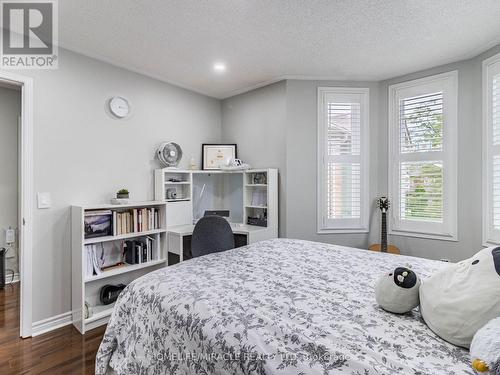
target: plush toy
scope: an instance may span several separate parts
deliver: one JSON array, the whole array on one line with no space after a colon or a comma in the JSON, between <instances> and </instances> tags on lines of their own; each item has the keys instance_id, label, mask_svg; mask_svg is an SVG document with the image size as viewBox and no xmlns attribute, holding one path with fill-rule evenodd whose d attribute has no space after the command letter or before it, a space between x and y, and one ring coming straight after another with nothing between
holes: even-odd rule
<instances>
[{"instance_id":1,"label":"plush toy","mask_svg":"<svg viewBox=\"0 0 500 375\"><path fill-rule=\"evenodd\" d=\"M383 275L379 280L376 286L376 300L380 307L389 312L400 314L407 313L419 305L419 289L421 282L417 275L411 270L405 267L398 267L393 272Z\"/></svg>"},{"instance_id":2,"label":"plush toy","mask_svg":"<svg viewBox=\"0 0 500 375\"><path fill-rule=\"evenodd\" d=\"M468 348L474 336L478 330L491 320L500 316L500 247L492 247L481 250L471 258L449 266L423 281L420 290L420 308L423 318L430 329L443 339L453 344Z\"/></svg>"},{"instance_id":3,"label":"plush toy","mask_svg":"<svg viewBox=\"0 0 500 375\"><path fill-rule=\"evenodd\" d=\"M470 351L473 367L477 372L482 373L488 372L493 375L500 375L500 318L496 318L477 331L471 343Z\"/></svg>"}]
</instances>

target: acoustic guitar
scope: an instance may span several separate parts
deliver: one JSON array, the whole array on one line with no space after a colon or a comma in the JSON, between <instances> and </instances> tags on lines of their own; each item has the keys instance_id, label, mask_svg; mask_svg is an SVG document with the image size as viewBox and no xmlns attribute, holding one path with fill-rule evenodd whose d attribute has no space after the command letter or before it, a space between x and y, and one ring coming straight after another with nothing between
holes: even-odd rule
<instances>
[{"instance_id":1,"label":"acoustic guitar","mask_svg":"<svg viewBox=\"0 0 500 375\"><path fill-rule=\"evenodd\" d=\"M369 250L381 252L386 252L394 254L400 254L400 250L396 246L388 245L387 238L387 213L389 209L390 205L389 199L385 197L380 197L377 201L379 209L381 210L382 219L381 224L381 244L374 244L369 246Z\"/></svg>"}]
</instances>

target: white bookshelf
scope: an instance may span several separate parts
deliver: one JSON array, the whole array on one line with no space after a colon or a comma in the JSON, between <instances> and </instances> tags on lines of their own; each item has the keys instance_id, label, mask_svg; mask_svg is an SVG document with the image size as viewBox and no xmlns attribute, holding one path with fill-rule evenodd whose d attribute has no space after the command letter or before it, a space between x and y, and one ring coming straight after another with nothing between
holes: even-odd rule
<instances>
[{"instance_id":1,"label":"white bookshelf","mask_svg":"<svg viewBox=\"0 0 500 375\"><path fill-rule=\"evenodd\" d=\"M254 169L245 172L244 179L244 185L245 189L244 196L244 217L248 224L248 217L254 217L265 216L267 219L267 228L274 238L278 236L278 173L277 169ZM261 201L255 202L255 194L262 197ZM262 179L262 176L265 181L255 181Z\"/></svg>"},{"instance_id":2,"label":"white bookshelf","mask_svg":"<svg viewBox=\"0 0 500 375\"><path fill-rule=\"evenodd\" d=\"M99 303L99 292L101 287L107 284L127 284L139 277L154 270L166 266L167 252L167 235L166 220L167 204L163 201L148 201L146 202L136 202L125 205L89 205L85 206L75 205L71 207L72 235L72 317L73 325L83 334L87 331L107 323L115 304L103 305ZM142 237L149 237L154 239L151 260L143 263L127 265L103 271L99 275L86 276L86 245L115 242L137 239ZM116 235L91 238L85 238L84 225L85 212L93 211L109 210L119 212L129 211L137 208L154 208L158 210L158 228L152 230ZM92 307L92 315L84 320L84 309L86 300Z\"/></svg>"}]
</instances>

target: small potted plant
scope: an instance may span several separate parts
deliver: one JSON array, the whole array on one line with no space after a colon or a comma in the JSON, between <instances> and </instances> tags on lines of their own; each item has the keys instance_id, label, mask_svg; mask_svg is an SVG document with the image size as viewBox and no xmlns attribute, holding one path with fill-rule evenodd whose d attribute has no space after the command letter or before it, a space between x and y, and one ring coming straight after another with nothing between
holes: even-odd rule
<instances>
[{"instance_id":1,"label":"small potted plant","mask_svg":"<svg viewBox=\"0 0 500 375\"><path fill-rule=\"evenodd\" d=\"M129 199L129 191L126 189L121 189L117 192L116 197L118 199Z\"/></svg>"}]
</instances>

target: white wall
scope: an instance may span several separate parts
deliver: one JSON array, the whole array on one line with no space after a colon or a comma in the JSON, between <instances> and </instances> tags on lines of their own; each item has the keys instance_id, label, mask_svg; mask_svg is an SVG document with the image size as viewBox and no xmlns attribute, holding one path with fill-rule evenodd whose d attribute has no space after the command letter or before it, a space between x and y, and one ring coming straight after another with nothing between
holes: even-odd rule
<instances>
[{"instance_id":1,"label":"white wall","mask_svg":"<svg viewBox=\"0 0 500 375\"><path fill-rule=\"evenodd\" d=\"M401 249L401 253L433 259L440 259L444 258L456 261L468 258L481 249L482 241L482 193L481 189L482 175L482 61L500 51L500 45L475 58L423 71L381 82L380 89L381 103L379 140L380 148L379 191L387 191L388 179L386 166L388 165L387 154L388 124L387 109L388 85L450 71L458 70L458 228L458 241L454 242L399 236L391 236L390 241Z\"/></svg>"},{"instance_id":2,"label":"white wall","mask_svg":"<svg viewBox=\"0 0 500 375\"><path fill-rule=\"evenodd\" d=\"M317 234L317 107L317 88L321 86L342 87L361 87L370 89L370 121L369 125L370 133L370 162L369 195L370 201L374 201L377 194L377 175L376 171L378 152L377 134L378 130L378 99L379 91L377 83L366 82L287 80L287 86L286 155L287 159L286 200L287 232L288 237L367 248L369 240L369 234Z\"/></svg>"},{"instance_id":3,"label":"white wall","mask_svg":"<svg viewBox=\"0 0 500 375\"><path fill-rule=\"evenodd\" d=\"M70 204L107 202L118 189L124 187L129 189L133 200L153 200L153 169L159 167L154 160L155 149L161 141L174 140L183 147L185 157L181 166L186 166L191 156L201 163L201 144L220 141L221 114L219 101L64 50L60 50L59 70L19 72L34 77L34 192L48 192L52 194L53 208L43 210L35 209L34 221L33 276L33 322L70 311L71 303ZM133 105L133 115L129 120L114 120L105 111L105 100L117 94L127 97Z\"/></svg>"},{"instance_id":4,"label":"white wall","mask_svg":"<svg viewBox=\"0 0 500 375\"><path fill-rule=\"evenodd\" d=\"M376 197L387 194L388 179L387 172L388 125L387 108L388 85L453 70L459 70L458 112L458 242L399 236L391 236L390 241L401 249L403 254L436 259L449 259L455 261L469 257L479 250L482 244L481 232L482 220L481 193L482 169L482 94L481 81L482 61L500 51L499 45L475 58L379 82L352 82L287 80L285 99L286 117L284 134L281 123L271 121L283 106L281 95L279 107L268 96L276 90L269 86L223 101L228 104L237 99L238 107L246 109L222 124L223 132L228 133L234 132L232 139L237 140L239 149L258 144L258 139L263 135L277 141L278 148L273 149L268 145L258 157L261 164L271 163L278 158L276 150L286 155L285 164L281 164L280 171L285 177L282 182L285 198L281 197L281 216L285 216L286 227L280 234L292 237L365 248L371 243L379 243L380 229L380 213L373 202L371 209L370 234L348 234L316 235L316 218L317 86L370 87L370 199L374 202ZM239 136L242 126L249 127L253 118L259 118L270 126L259 127L254 136ZM223 105L223 119L227 117L228 106ZM248 154L248 162L253 163L257 156Z\"/></svg>"},{"instance_id":5,"label":"white wall","mask_svg":"<svg viewBox=\"0 0 500 375\"><path fill-rule=\"evenodd\" d=\"M481 79L480 70L476 69L474 61L470 60L440 67L385 81L381 83L381 102L379 143L383 145L380 151L381 160L379 186L380 190L387 191L388 183L387 165L388 165L387 147L388 143L388 85L449 71L458 70L458 153L457 157L458 177L458 242L390 235L389 241L401 249L404 254L435 259L443 259L460 260L472 255L481 248L481 131Z\"/></svg>"},{"instance_id":6,"label":"white wall","mask_svg":"<svg viewBox=\"0 0 500 375\"><path fill-rule=\"evenodd\" d=\"M279 232L282 237L286 236L286 206L285 202L286 154L286 87L285 80L277 83L243 94L222 101L222 142L227 143L238 143L238 155L243 161L248 162L255 168L279 168L279 193L280 199Z\"/></svg>"},{"instance_id":7,"label":"white wall","mask_svg":"<svg viewBox=\"0 0 500 375\"><path fill-rule=\"evenodd\" d=\"M17 230L18 222L18 119L21 113L21 93L18 89L14 89L6 87L0 87L0 159L2 166L0 173L0 247L5 247L5 229L11 227ZM16 256L17 250L17 241L7 254L6 268L18 272L18 268ZM7 281L10 280L11 274L7 272Z\"/></svg>"},{"instance_id":8,"label":"white wall","mask_svg":"<svg viewBox=\"0 0 500 375\"><path fill-rule=\"evenodd\" d=\"M368 247L368 234L317 234L316 217L316 201L317 117L317 87L322 86L346 87L353 86L370 88L370 131L374 141L370 142L370 156L372 168L370 175L370 198L375 197L377 193L377 181L375 171L378 147L376 142L378 113L378 102L379 88L377 83L368 82L315 81L299 80L286 80L224 100L222 104L222 141L238 143L239 154L244 160L257 167L278 167L280 172L280 236L341 244L360 247Z\"/></svg>"},{"instance_id":9,"label":"white wall","mask_svg":"<svg viewBox=\"0 0 500 375\"><path fill-rule=\"evenodd\" d=\"M35 210L34 220L33 320L38 321L70 310L71 274L69 205L79 203L107 202L118 188L127 187L135 200L153 199L153 170L157 165L153 158L155 147L164 140L175 140L184 148L184 167L192 156L201 163L201 144L221 141L238 143L240 157L257 167L278 167L281 175L280 196L281 235L360 247L379 240L378 211L373 205L370 234L336 235L316 235L316 164L317 86L357 86L370 88L370 148L370 199L386 193L387 137L387 84L449 70L459 69L459 99L459 243L394 237L394 242L402 248L403 253L434 258L460 259L475 252L480 247L481 115L481 57L467 61L383 82L285 81L231 98L219 101L61 49L58 71L26 71L21 73L34 77L34 129L34 186L35 192L51 192L54 206L46 210ZM121 121L110 118L105 111L105 100L116 94L127 96L133 105L133 117Z\"/></svg>"}]
</instances>

